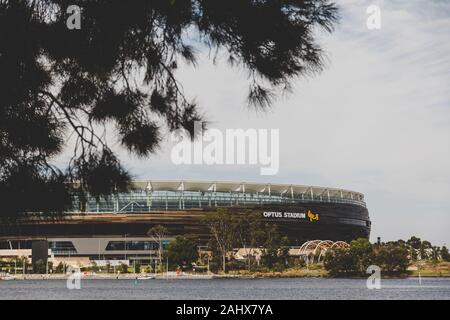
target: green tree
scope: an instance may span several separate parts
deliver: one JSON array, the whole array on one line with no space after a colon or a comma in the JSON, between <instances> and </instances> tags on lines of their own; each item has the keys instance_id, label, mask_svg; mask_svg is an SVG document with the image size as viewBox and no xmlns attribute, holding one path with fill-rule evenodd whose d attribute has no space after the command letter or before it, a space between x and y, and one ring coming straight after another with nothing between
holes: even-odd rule
<instances>
[{"instance_id":1,"label":"green tree","mask_svg":"<svg viewBox=\"0 0 450 320\"><path fill-rule=\"evenodd\" d=\"M419 250L421 260L425 260L431 258L431 253L430 255L429 251L432 251L432 246L430 242L425 240L421 243Z\"/></svg>"},{"instance_id":2,"label":"green tree","mask_svg":"<svg viewBox=\"0 0 450 320\"><path fill-rule=\"evenodd\" d=\"M128 268L129 266L127 264L123 263L121 263L120 268L119 267L120 272L124 274L128 273Z\"/></svg>"},{"instance_id":3,"label":"green tree","mask_svg":"<svg viewBox=\"0 0 450 320\"><path fill-rule=\"evenodd\" d=\"M407 246L409 246L410 256L411 260L415 261L416 260L418 259L418 253L422 242L420 238L413 236L408 240L406 242Z\"/></svg>"},{"instance_id":4,"label":"green tree","mask_svg":"<svg viewBox=\"0 0 450 320\"><path fill-rule=\"evenodd\" d=\"M92 263L91 270L94 272L98 272L100 268L99 267L95 261L93 262Z\"/></svg>"},{"instance_id":5,"label":"green tree","mask_svg":"<svg viewBox=\"0 0 450 320\"><path fill-rule=\"evenodd\" d=\"M324 265L325 269L329 272L330 276L334 277L352 275L359 274L358 259L356 255L351 253L350 250L337 248L338 249L328 250L326 253L324 259Z\"/></svg>"},{"instance_id":6,"label":"green tree","mask_svg":"<svg viewBox=\"0 0 450 320\"><path fill-rule=\"evenodd\" d=\"M329 271L331 276L354 275L358 275L362 276L365 275L367 269L372 263L374 259L374 248L367 238L359 238L351 241L349 249L338 249L328 250L325 255L324 262L325 269ZM375 246L375 247L379 248L379 246Z\"/></svg>"},{"instance_id":7,"label":"green tree","mask_svg":"<svg viewBox=\"0 0 450 320\"><path fill-rule=\"evenodd\" d=\"M276 265L278 265L277 269L283 269L286 265L286 260L288 252L288 241L287 237L283 237L279 231L278 226L274 224L266 223L264 226L265 237L265 241L263 249L262 260L263 265L269 268L272 268Z\"/></svg>"},{"instance_id":8,"label":"green tree","mask_svg":"<svg viewBox=\"0 0 450 320\"><path fill-rule=\"evenodd\" d=\"M55 270L56 273L64 273L64 265L61 261L57 266Z\"/></svg>"},{"instance_id":9,"label":"green tree","mask_svg":"<svg viewBox=\"0 0 450 320\"><path fill-rule=\"evenodd\" d=\"M47 270L47 268L46 264L44 260L40 259L34 263L33 269L33 273L38 274L45 274Z\"/></svg>"},{"instance_id":10,"label":"green tree","mask_svg":"<svg viewBox=\"0 0 450 320\"><path fill-rule=\"evenodd\" d=\"M197 0L137 0L131 5L125 1L83 0L63 1L57 0L31 1L0 0L0 28L11 32L0 32L0 193L3 198L1 215L12 216L25 212L43 212L49 214L61 212L70 204L70 182L77 182L77 192L83 209L87 192L97 197L106 196L128 188L130 176L109 144L116 137L120 145L137 156L145 157L156 151L161 139L161 131L183 129L193 135L193 122L202 119L201 113L193 100L187 97L178 78L177 69L184 63L195 67L198 54L207 48L213 52L225 53L230 64L244 69L249 75L248 102L258 106L268 106L276 96L289 89L292 80L321 70L323 65L322 50L313 37L318 26L331 33L337 18L337 7L328 0L299 1L295 0L276 1L268 0L215 1ZM74 137L74 153L64 171L51 164L51 160L66 149L70 136ZM81 29L74 30L67 28L67 7L76 4L81 8Z\"/></svg>"},{"instance_id":11,"label":"green tree","mask_svg":"<svg viewBox=\"0 0 450 320\"><path fill-rule=\"evenodd\" d=\"M175 240L171 241L167 248L166 252L166 256L169 260L169 264L172 266L184 266L186 265L190 267L192 263L198 259L198 253L197 244L194 240L181 236L176 236Z\"/></svg>"},{"instance_id":12,"label":"green tree","mask_svg":"<svg viewBox=\"0 0 450 320\"><path fill-rule=\"evenodd\" d=\"M379 248L375 254L374 263L379 266L382 270L382 272L393 273L401 273L406 272L409 265L408 253L409 253L406 247L397 246L393 245L384 245Z\"/></svg>"},{"instance_id":13,"label":"green tree","mask_svg":"<svg viewBox=\"0 0 450 320\"><path fill-rule=\"evenodd\" d=\"M153 227L147 232L147 235L151 236L154 240L154 241L158 243L158 259L160 264L161 264L162 258L163 245L162 244L163 240L167 237L168 233L168 229L162 225L158 225Z\"/></svg>"},{"instance_id":14,"label":"green tree","mask_svg":"<svg viewBox=\"0 0 450 320\"><path fill-rule=\"evenodd\" d=\"M430 255L431 259L434 263L437 263L441 255L441 249L437 246L432 246L431 250L432 250Z\"/></svg>"},{"instance_id":15,"label":"green tree","mask_svg":"<svg viewBox=\"0 0 450 320\"><path fill-rule=\"evenodd\" d=\"M349 254L355 257L356 264L355 269L361 274L365 274L368 267L372 264L373 258L373 248L371 244L368 239L364 238L359 238L350 242L350 250Z\"/></svg>"},{"instance_id":16,"label":"green tree","mask_svg":"<svg viewBox=\"0 0 450 320\"><path fill-rule=\"evenodd\" d=\"M450 254L448 248L445 246L444 245L441 249L441 259L444 261L450 261Z\"/></svg>"},{"instance_id":17,"label":"green tree","mask_svg":"<svg viewBox=\"0 0 450 320\"><path fill-rule=\"evenodd\" d=\"M216 251L220 254L222 267L223 272L226 272L226 267L227 255L233 248L236 238L234 232L235 230L233 220L233 215L226 209L220 208L222 209L218 209L216 213L208 215L205 220L205 224L206 223L210 230L213 241L211 243L213 251Z\"/></svg>"},{"instance_id":18,"label":"green tree","mask_svg":"<svg viewBox=\"0 0 450 320\"><path fill-rule=\"evenodd\" d=\"M406 244L412 247L412 248L417 250L420 249L422 242L422 240L420 238L413 236L408 240L407 240Z\"/></svg>"},{"instance_id":19,"label":"green tree","mask_svg":"<svg viewBox=\"0 0 450 320\"><path fill-rule=\"evenodd\" d=\"M234 230L233 232L235 235L235 247L243 248L246 253L247 257L247 266L249 270L251 267L252 258L250 254L250 249L253 247L258 247L262 245L264 241L264 236L261 236L260 232L264 233L265 232L258 227L261 226L261 217L259 214L253 213L250 209L245 212L234 216L232 221Z\"/></svg>"}]
</instances>

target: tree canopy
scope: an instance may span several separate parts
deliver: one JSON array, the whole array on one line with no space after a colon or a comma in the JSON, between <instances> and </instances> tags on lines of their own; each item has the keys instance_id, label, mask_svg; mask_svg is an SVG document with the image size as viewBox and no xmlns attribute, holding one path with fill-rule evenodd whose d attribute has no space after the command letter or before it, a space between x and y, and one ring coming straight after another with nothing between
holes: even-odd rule
<instances>
[{"instance_id":1,"label":"tree canopy","mask_svg":"<svg viewBox=\"0 0 450 320\"><path fill-rule=\"evenodd\" d=\"M59 212L70 203L69 188L76 181L81 198L87 192L95 196L107 195L127 188L130 176L108 144L111 132L121 145L135 155L146 157L157 150L164 127L170 130L183 129L192 133L194 121L201 120L202 115L195 102L187 98L175 72L182 62L196 66L196 58L202 50L227 52L229 64L248 70L249 85L248 102L258 106L268 106L281 90L289 90L291 82L294 78L319 71L322 66L322 52L314 38L314 32L318 27L331 32L337 19L337 7L328 0L139 0L133 2L106 0L0 0L0 192L4 201L2 215L11 216L25 212ZM75 140L73 155L66 168L56 167L51 161L65 149L71 137ZM68 8L76 4L81 10L81 29L67 28Z\"/></svg>"},{"instance_id":2,"label":"tree canopy","mask_svg":"<svg viewBox=\"0 0 450 320\"><path fill-rule=\"evenodd\" d=\"M185 266L189 268L192 267L192 263L196 261L198 257L198 253L197 244L195 240L189 239L183 236L177 236L174 240L170 242L165 253L166 258L168 258L168 261L171 266L180 267Z\"/></svg>"}]
</instances>

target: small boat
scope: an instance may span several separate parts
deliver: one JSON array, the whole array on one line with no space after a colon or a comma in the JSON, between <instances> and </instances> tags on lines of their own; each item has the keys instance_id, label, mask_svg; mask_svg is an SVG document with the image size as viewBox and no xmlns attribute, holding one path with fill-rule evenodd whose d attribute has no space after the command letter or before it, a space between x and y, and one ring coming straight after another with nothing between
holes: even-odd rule
<instances>
[{"instance_id":1,"label":"small boat","mask_svg":"<svg viewBox=\"0 0 450 320\"><path fill-rule=\"evenodd\" d=\"M146 280L155 279L155 276L149 275L147 276L142 276L135 278L138 280Z\"/></svg>"},{"instance_id":2,"label":"small boat","mask_svg":"<svg viewBox=\"0 0 450 320\"><path fill-rule=\"evenodd\" d=\"M5 275L7 276L0 276L0 280L6 281L10 280L14 280L16 279L15 277L10 275Z\"/></svg>"}]
</instances>

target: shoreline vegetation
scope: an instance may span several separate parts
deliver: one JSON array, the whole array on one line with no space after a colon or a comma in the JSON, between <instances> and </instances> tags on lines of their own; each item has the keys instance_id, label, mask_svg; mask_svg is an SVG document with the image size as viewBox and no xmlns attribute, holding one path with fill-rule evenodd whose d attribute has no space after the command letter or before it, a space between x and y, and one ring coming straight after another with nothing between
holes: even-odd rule
<instances>
[{"instance_id":1,"label":"shoreline vegetation","mask_svg":"<svg viewBox=\"0 0 450 320\"><path fill-rule=\"evenodd\" d=\"M124 274L104 273L96 273L88 272L82 273L82 279L89 280L135 280L145 276L152 276L156 279L182 280L183 279L233 279L240 278L253 279L276 278L302 278L351 279L364 279L368 276L359 275L347 276L349 275L336 276L332 276L320 263L306 268L290 268L283 271L261 271L235 270L228 273L206 274L184 273L178 274L173 272L152 274L142 273L128 273ZM446 262L434 263L430 262L425 264L414 264L405 272L398 274L381 274L382 278L387 279L391 279L414 278L418 277L427 278L450 278L450 263ZM71 275L67 274L9 274L16 280L66 280Z\"/></svg>"}]
</instances>

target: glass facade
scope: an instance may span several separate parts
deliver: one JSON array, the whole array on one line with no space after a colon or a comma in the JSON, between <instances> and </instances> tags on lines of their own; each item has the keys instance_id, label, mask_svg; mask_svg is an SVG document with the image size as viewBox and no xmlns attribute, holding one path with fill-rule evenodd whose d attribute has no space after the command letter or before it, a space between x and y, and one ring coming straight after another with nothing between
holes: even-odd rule
<instances>
[{"instance_id":1,"label":"glass facade","mask_svg":"<svg viewBox=\"0 0 450 320\"><path fill-rule=\"evenodd\" d=\"M77 254L77 251L72 242L73 241L49 241L49 249L51 249L52 253L56 255L68 255Z\"/></svg>"},{"instance_id":2,"label":"glass facade","mask_svg":"<svg viewBox=\"0 0 450 320\"><path fill-rule=\"evenodd\" d=\"M159 248L159 243L156 241L110 241L106 247L105 251L139 251L158 250ZM164 248L169 244L169 240L163 240L162 243L162 247Z\"/></svg>"},{"instance_id":3,"label":"glass facade","mask_svg":"<svg viewBox=\"0 0 450 320\"><path fill-rule=\"evenodd\" d=\"M278 195L271 195L264 193L229 192L197 191L168 191L160 190L156 191L138 190L134 190L127 193L121 193L104 198L97 199L93 197L88 197L87 203L83 205L77 196L73 196L73 204L69 212L79 212L83 211L90 212L141 212L164 211L171 211L200 208L223 207L245 205L287 204L320 203L328 203L355 204L366 207L365 201L358 199L352 199L341 197L323 195L301 194L291 194L287 193ZM81 209L85 207L85 211Z\"/></svg>"}]
</instances>

